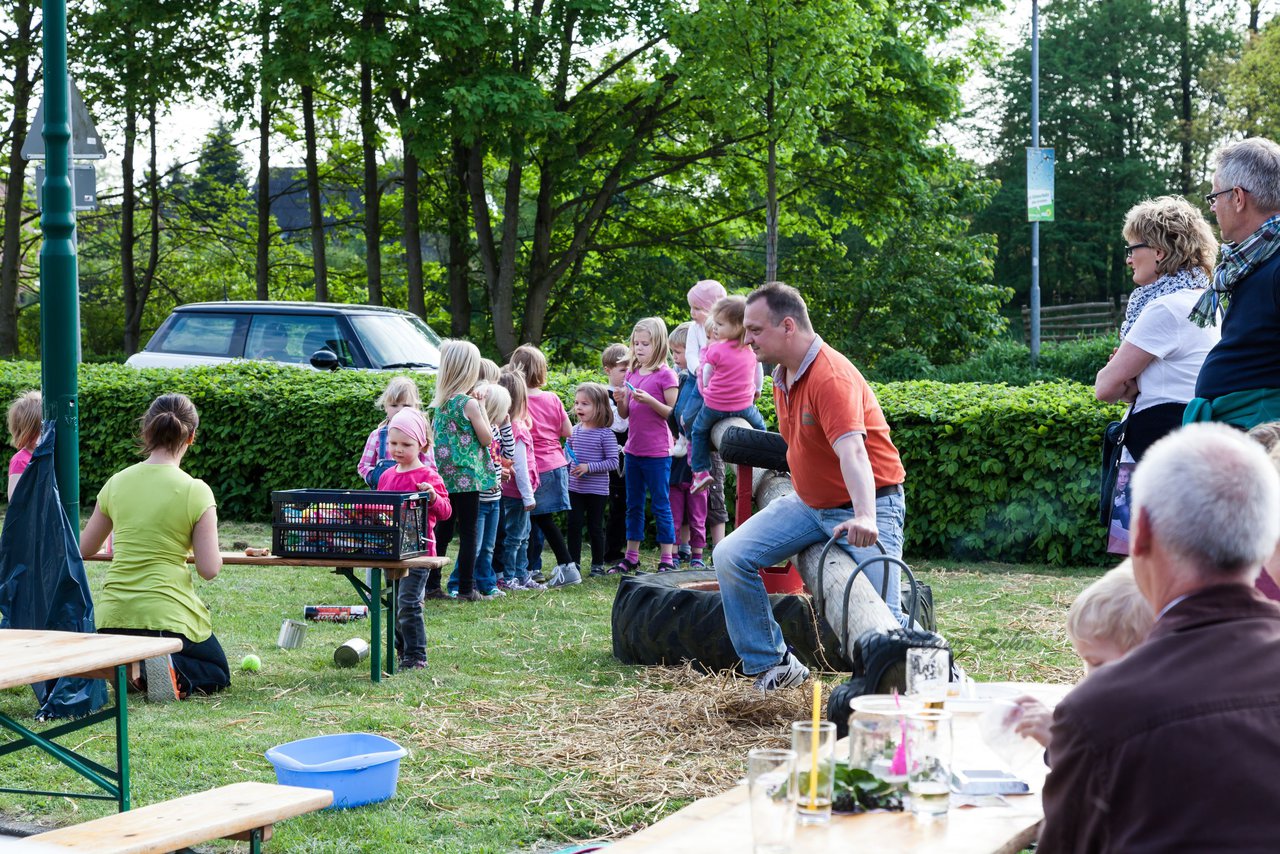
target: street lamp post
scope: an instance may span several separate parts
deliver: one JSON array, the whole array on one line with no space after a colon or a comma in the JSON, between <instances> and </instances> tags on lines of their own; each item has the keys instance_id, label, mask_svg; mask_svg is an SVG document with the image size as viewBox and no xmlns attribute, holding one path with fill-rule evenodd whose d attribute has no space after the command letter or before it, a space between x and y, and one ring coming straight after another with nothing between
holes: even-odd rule
<instances>
[{"instance_id":1,"label":"street lamp post","mask_svg":"<svg viewBox=\"0 0 1280 854\"><path fill-rule=\"evenodd\" d=\"M46 154L46 163L41 220L43 239L40 256L42 384L45 419L56 419L55 468L62 504L74 531L79 531L78 422L78 401L79 319L76 229L70 174L71 146L70 100L67 55L67 21L65 0L47 0L43 5L44 125L42 131Z\"/></svg>"},{"instance_id":2,"label":"street lamp post","mask_svg":"<svg viewBox=\"0 0 1280 854\"><path fill-rule=\"evenodd\" d=\"M1032 365L1037 365L1040 353L1041 335L1040 325L1041 299L1039 283L1040 265L1040 222L1031 221L1031 274L1030 297L1030 349ZM1039 131L1039 47L1038 24L1038 0L1032 0L1031 48L1031 145L1034 150L1040 147Z\"/></svg>"}]
</instances>

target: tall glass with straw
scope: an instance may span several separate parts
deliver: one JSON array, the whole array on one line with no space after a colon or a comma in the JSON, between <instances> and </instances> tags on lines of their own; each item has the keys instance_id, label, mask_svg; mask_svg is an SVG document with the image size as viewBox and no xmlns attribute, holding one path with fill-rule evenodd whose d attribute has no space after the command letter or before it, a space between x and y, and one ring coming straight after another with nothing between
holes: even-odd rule
<instances>
[{"instance_id":1,"label":"tall glass with straw","mask_svg":"<svg viewBox=\"0 0 1280 854\"><path fill-rule=\"evenodd\" d=\"M822 824L830 821L834 779L836 731L834 723L821 720L821 683L815 679L811 720L792 723L792 749L797 754L795 784L799 795L798 818L800 824Z\"/></svg>"}]
</instances>

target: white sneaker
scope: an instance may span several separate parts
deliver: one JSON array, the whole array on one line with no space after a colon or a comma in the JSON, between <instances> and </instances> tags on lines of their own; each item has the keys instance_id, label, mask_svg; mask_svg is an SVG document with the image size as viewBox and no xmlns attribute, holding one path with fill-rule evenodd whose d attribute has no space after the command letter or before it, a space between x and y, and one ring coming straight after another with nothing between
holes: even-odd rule
<instances>
[{"instance_id":1,"label":"white sneaker","mask_svg":"<svg viewBox=\"0 0 1280 854\"><path fill-rule=\"evenodd\" d=\"M579 584L581 583L581 575L575 563L570 562L565 564L556 566L547 585L549 587L561 587Z\"/></svg>"},{"instance_id":2,"label":"white sneaker","mask_svg":"<svg viewBox=\"0 0 1280 854\"><path fill-rule=\"evenodd\" d=\"M672 458L681 458L687 455L689 448L688 438L680 434L676 439L669 453Z\"/></svg>"},{"instance_id":3,"label":"white sneaker","mask_svg":"<svg viewBox=\"0 0 1280 854\"><path fill-rule=\"evenodd\" d=\"M753 687L758 691L767 692L779 689L792 687L802 684L809 676L809 670L795 658L789 648L780 663L757 675Z\"/></svg>"}]
</instances>

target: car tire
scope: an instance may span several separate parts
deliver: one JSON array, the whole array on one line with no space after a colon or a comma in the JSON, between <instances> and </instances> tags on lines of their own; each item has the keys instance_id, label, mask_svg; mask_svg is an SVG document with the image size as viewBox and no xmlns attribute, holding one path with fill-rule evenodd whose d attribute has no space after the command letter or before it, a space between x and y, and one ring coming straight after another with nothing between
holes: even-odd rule
<instances>
[{"instance_id":1,"label":"car tire","mask_svg":"<svg viewBox=\"0 0 1280 854\"><path fill-rule=\"evenodd\" d=\"M718 583L714 571L679 571L622 578L615 596L612 613L613 655L624 664L657 665L678 665L686 661L702 670L712 672L740 667L740 660L728 635ZM823 620L816 626L809 595L769 595L772 610L786 640L800 660L811 668L848 672L852 667L839 652L837 638Z\"/></svg>"},{"instance_id":2,"label":"car tire","mask_svg":"<svg viewBox=\"0 0 1280 854\"><path fill-rule=\"evenodd\" d=\"M754 468L784 472L790 472L787 460L787 443L781 434L740 427L731 427L725 430L719 445L719 453L726 463L750 466Z\"/></svg>"}]
</instances>

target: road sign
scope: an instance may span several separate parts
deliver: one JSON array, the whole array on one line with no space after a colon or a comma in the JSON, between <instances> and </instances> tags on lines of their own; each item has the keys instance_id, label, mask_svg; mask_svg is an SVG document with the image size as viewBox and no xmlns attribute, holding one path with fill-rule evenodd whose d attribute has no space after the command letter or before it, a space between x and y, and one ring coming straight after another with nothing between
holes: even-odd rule
<instances>
[{"instance_id":1,"label":"road sign","mask_svg":"<svg viewBox=\"0 0 1280 854\"><path fill-rule=\"evenodd\" d=\"M97 209L96 184L96 174L95 167L90 164L71 164L72 196L73 210L78 211L91 211ZM43 211L43 188L45 173L44 167L37 165L35 178L36 186L37 211Z\"/></svg>"},{"instance_id":2,"label":"road sign","mask_svg":"<svg viewBox=\"0 0 1280 854\"><path fill-rule=\"evenodd\" d=\"M106 155L105 149L81 95L73 82L69 81L70 94L71 142L71 160L91 160L104 159ZM45 159L45 148L42 132L44 121L45 100L42 98L27 136L23 144L21 154L24 160Z\"/></svg>"}]
</instances>

